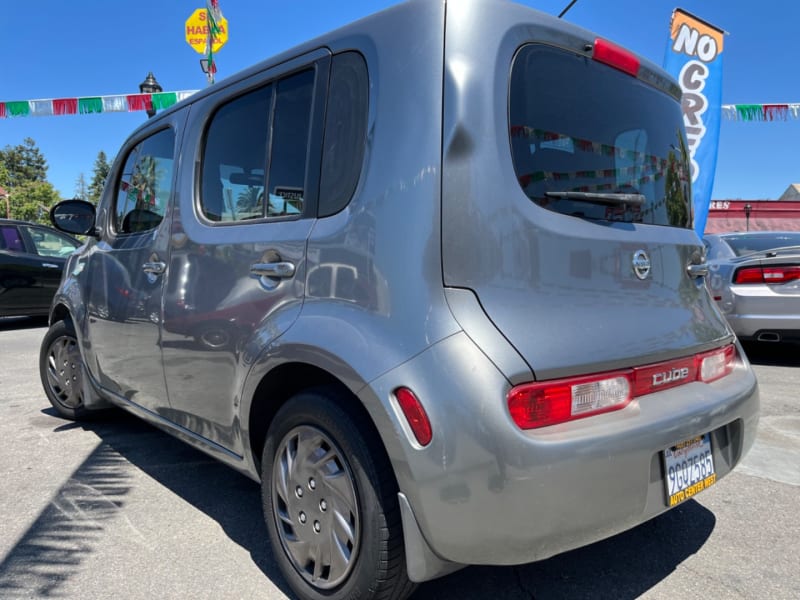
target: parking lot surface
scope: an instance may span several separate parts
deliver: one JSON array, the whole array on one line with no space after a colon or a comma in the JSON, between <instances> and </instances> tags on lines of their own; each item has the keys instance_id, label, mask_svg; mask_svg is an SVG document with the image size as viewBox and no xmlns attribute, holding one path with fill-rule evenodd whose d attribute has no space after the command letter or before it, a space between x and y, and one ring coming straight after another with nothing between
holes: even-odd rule
<instances>
[{"instance_id":1,"label":"parking lot surface","mask_svg":"<svg viewBox=\"0 0 800 600\"><path fill-rule=\"evenodd\" d=\"M179 441L117 410L91 423L77 424L58 418L46 400L38 378L38 348L47 327L40 319L0 319L0 478L0 598L149 599L153 598L234 599L291 597L271 555L262 518L259 486ZM679 507L637 528L600 543L536 563L515 567L471 567L418 587L415 600L554 598L741 598L800 599L800 397L800 353L796 346L747 346L760 383L762 412L756 446L734 473Z\"/></svg>"}]
</instances>

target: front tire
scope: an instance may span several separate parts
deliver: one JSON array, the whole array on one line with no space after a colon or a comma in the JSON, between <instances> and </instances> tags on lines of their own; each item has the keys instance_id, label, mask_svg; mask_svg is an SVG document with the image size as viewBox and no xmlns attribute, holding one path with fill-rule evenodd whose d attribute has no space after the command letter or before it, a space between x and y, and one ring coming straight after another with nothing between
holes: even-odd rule
<instances>
[{"instance_id":1,"label":"front tire","mask_svg":"<svg viewBox=\"0 0 800 600\"><path fill-rule=\"evenodd\" d=\"M55 323L50 327L43 340L40 351L39 364L41 382L50 403L62 417L72 420L81 420L87 418L90 412L84 405L83 396L83 360L71 320L63 320Z\"/></svg>"},{"instance_id":2,"label":"front tire","mask_svg":"<svg viewBox=\"0 0 800 600\"><path fill-rule=\"evenodd\" d=\"M396 484L388 459L376 431L345 409L347 400L325 389L302 393L292 398L278 411L267 434L262 461L262 498L266 522L274 554L284 576L297 595L305 600L383 599L399 600L410 595L414 588L407 576Z\"/></svg>"}]
</instances>

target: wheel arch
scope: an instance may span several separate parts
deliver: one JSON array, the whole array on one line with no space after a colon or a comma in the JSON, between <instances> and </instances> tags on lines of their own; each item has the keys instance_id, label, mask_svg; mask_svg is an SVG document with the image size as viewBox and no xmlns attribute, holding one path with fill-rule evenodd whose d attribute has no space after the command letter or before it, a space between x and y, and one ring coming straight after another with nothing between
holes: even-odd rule
<instances>
[{"instance_id":1,"label":"wheel arch","mask_svg":"<svg viewBox=\"0 0 800 600\"><path fill-rule=\"evenodd\" d=\"M276 366L263 375L255 386L242 421L247 429L245 438L249 443L249 448L256 473L261 473L261 457L267 433L278 410L296 395L304 391L324 389L330 392L337 402L361 424L365 435L374 436L379 442L388 460L390 455L384 437L380 433L373 414L362 402L358 395L344 382L325 368L305 362L286 362ZM392 473L397 484L396 473Z\"/></svg>"},{"instance_id":2,"label":"wheel arch","mask_svg":"<svg viewBox=\"0 0 800 600\"><path fill-rule=\"evenodd\" d=\"M65 304L61 303L57 303L52 307L49 318L49 324L51 325L57 322L69 319L74 322L71 312Z\"/></svg>"}]
</instances>

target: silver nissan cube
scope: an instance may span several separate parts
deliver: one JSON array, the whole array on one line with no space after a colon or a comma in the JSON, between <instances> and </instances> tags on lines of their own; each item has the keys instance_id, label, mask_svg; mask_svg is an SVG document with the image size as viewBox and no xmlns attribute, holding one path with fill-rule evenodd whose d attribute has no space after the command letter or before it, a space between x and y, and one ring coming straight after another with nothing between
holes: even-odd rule
<instances>
[{"instance_id":1,"label":"silver nissan cube","mask_svg":"<svg viewBox=\"0 0 800 600\"><path fill-rule=\"evenodd\" d=\"M266 536L287 583L302 599L405 598L418 584L468 565L510 565L536 561L608 537L652 518L712 486L734 468L754 442L759 409L756 379L731 329L706 291L704 246L691 227L690 165L677 84L657 66L597 35L529 8L498 0L412 0L289 50L191 96L146 122L122 145L98 206L75 200L62 202L50 213L55 226L88 239L68 261L41 351L41 380L51 404L67 419L99 418L110 404L130 411L262 483Z\"/></svg>"}]
</instances>

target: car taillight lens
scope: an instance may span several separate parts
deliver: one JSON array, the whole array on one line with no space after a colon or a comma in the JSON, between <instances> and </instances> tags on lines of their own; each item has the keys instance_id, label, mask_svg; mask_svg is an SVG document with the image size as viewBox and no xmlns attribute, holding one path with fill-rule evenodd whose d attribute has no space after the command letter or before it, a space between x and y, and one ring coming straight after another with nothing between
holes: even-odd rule
<instances>
[{"instance_id":1,"label":"car taillight lens","mask_svg":"<svg viewBox=\"0 0 800 600\"><path fill-rule=\"evenodd\" d=\"M532 429L546 426L622 409L635 398L695 381L710 383L730 373L734 368L736 356L735 345L730 345L713 351L679 359L619 371L518 385L510 390L507 397L510 414L514 422L522 429Z\"/></svg>"},{"instance_id":2,"label":"car taillight lens","mask_svg":"<svg viewBox=\"0 0 800 600\"><path fill-rule=\"evenodd\" d=\"M635 77L639 74L640 61L633 53L606 40L597 38L594 42L592 59L615 68Z\"/></svg>"},{"instance_id":3,"label":"car taillight lens","mask_svg":"<svg viewBox=\"0 0 800 600\"><path fill-rule=\"evenodd\" d=\"M734 345L732 345L707 353L701 354L695 357L698 366L699 374L699 380L708 383L721 378L729 374L735 366L736 352Z\"/></svg>"},{"instance_id":4,"label":"car taillight lens","mask_svg":"<svg viewBox=\"0 0 800 600\"><path fill-rule=\"evenodd\" d=\"M800 267L794 266L772 266L768 267L748 267L739 269L735 274L734 279L734 283L739 284L759 284L763 283L772 284L781 284L800 279Z\"/></svg>"},{"instance_id":5,"label":"car taillight lens","mask_svg":"<svg viewBox=\"0 0 800 600\"><path fill-rule=\"evenodd\" d=\"M631 390L632 370L616 373L546 382L523 384L512 389L508 395L508 403L512 418L521 429L531 429L623 408L632 398Z\"/></svg>"}]
</instances>

